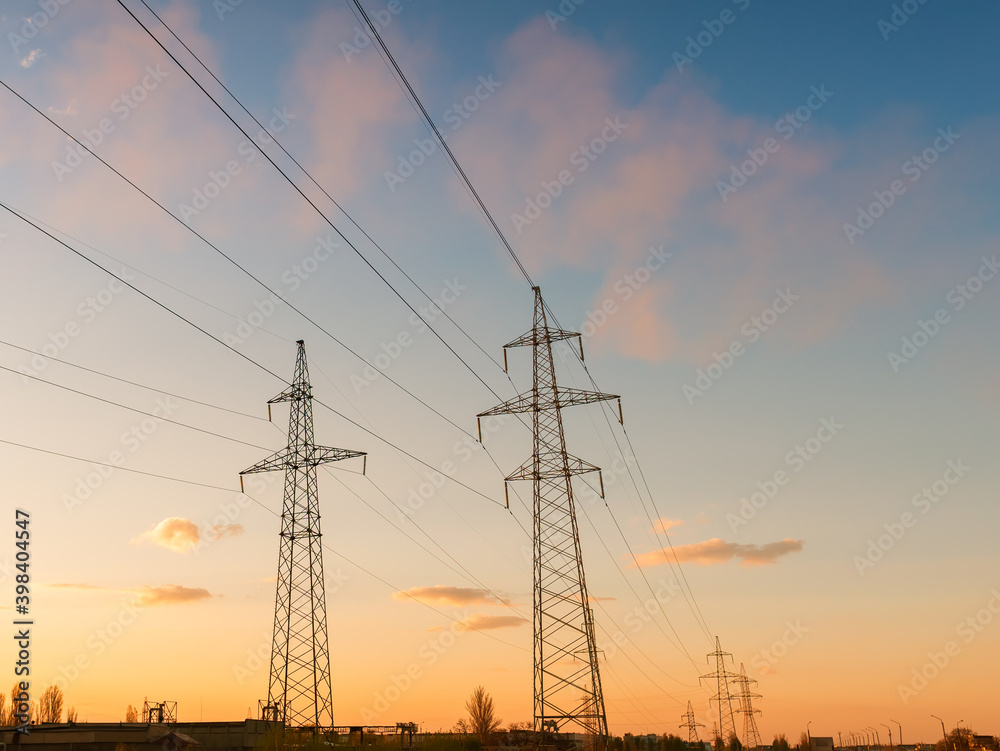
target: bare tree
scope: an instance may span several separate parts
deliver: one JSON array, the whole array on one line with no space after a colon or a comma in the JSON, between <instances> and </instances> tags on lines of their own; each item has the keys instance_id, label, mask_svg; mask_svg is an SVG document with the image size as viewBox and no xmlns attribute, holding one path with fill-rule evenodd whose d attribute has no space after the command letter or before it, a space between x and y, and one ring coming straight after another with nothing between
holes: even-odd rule
<instances>
[{"instance_id":1,"label":"bare tree","mask_svg":"<svg viewBox=\"0 0 1000 751\"><path fill-rule=\"evenodd\" d=\"M501 725L502 720L496 716L494 704L491 697L482 686L478 686L466 703L466 708L469 713L468 729L470 733L477 735L482 742L486 743L490 735L498 731Z\"/></svg>"},{"instance_id":2,"label":"bare tree","mask_svg":"<svg viewBox=\"0 0 1000 751\"><path fill-rule=\"evenodd\" d=\"M130 704L129 704L127 708L125 718L125 722L133 723L138 721L138 710Z\"/></svg>"},{"instance_id":3,"label":"bare tree","mask_svg":"<svg viewBox=\"0 0 1000 751\"><path fill-rule=\"evenodd\" d=\"M71 707L67 710L66 717L66 723L73 723L77 722L78 717L78 713L75 707Z\"/></svg>"},{"instance_id":4,"label":"bare tree","mask_svg":"<svg viewBox=\"0 0 1000 751\"><path fill-rule=\"evenodd\" d=\"M60 723L64 704L64 698L62 690L57 686L53 685L45 689L41 695L39 706L39 721L43 723Z\"/></svg>"}]
</instances>

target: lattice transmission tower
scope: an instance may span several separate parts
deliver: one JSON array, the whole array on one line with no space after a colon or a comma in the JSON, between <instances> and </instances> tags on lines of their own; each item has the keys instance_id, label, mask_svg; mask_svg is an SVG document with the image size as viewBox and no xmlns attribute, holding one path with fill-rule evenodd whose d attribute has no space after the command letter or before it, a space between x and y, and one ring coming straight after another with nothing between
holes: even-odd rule
<instances>
[{"instance_id":1,"label":"lattice transmission tower","mask_svg":"<svg viewBox=\"0 0 1000 751\"><path fill-rule=\"evenodd\" d=\"M273 403L290 402L288 446L240 473L242 483L242 475L277 470L285 471L284 495L279 542L279 553L271 659L267 706L263 708L265 719L281 720L293 727L329 727L333 725L331 673L328 645L325 590L317 478L317 466L323 464L366 455L362 452L318 446L314 444L312 401L304 342L299 340L293 384L268 402L269 420Z\"/></svg>"},{"instance_id":2,"label":"lattice transmission tower","mask_svg":"<svg viewBox=\"0 0 1000 751\"><path fill-rule=\"evenodd\" d=\"M504 346L505 358L507 348L531 346L533 357L533 389L477 416L480 418L505 414L532 413L533 453L527 461L505 479L505 483L517 480L531 480L533 489L533 646L534 730L541 732L552 729L566 732L583 732L606 739L608 732L593 619L584 572L571 477L601 469L567 453L562 414L564 407L616 399L620 402L619 396L557 386L552 343L577 338L583 355L581 334L550 327L540 289L534 286L534 317L532 330Z\"/></svg>"},{"instance_id":3,"label":"lattice transmission tower","mask_svg":"<svg viewBox=\"0 0 1000 751\"><path fill-rule=\"evenodd\" d=\"M731 659L731 654L722 651L719 638L715 638L716 650L706 656L710 663L714 657L716 668L715 672L702 676L701 679L714 679L716 682L717 694L710 699L717 703L719 715L718 728L716 732L716 738L721 738L724 743L728 743L731 737L736 736L735 723L732 705L732 698L729 688L730 682L739 676L726 669L726 658Z\"/></svg>"},{"instance_id":4,"label":"lattice transmission tower","mask_svg":"<svg viewBox=\"0 0 1000 751\"><path fill-rule=\"evenodd\" d=\"M747 675L744 667L741 662L740 671L734 683L739 684L740 692L739 697L740 705L736 712L744 714L744 730L743 743L745 749L752 751L761 745L761 739L754 714L760 714L760 710L754 709L752 700L761 698L761 695L752 691L752 687L758 683L755 679L750 679Z\"/></svg>"},{"instance_id":5,"label":"lattice transmission tower","mask_svg":"<svg viewBox=\"0 0 1000 751\"><path fill-rule=\"evenodd\" d=\"M705 726L701 723L697 723L691 701L688 701L686 714L682 715L684 723L678 727L683 728L687 728L688 732L688 743L692 745L702 745L696 728Z\"/></svg>"}]
</instances>

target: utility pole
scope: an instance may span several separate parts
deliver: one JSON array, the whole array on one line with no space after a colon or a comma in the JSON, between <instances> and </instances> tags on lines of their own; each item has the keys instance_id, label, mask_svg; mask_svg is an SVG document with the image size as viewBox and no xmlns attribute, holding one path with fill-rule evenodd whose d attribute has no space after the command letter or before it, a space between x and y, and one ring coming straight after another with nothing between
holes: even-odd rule
<instances>
[{"instance_id":1,"label":"utility pole","mask_svg":"<svg viewBox=\"0 0 1000 751\"><path fill-rule=\"evenodd\" d=\"M524 413L532 414L533 455L504 481L531 480L533 491L533 648L534 730L539 733L553 727L567 733L570 729L607 739L608 729L601 683L594 622L585 578L571 478L578 474L597 472L600 478L600 468L567 453L562 414L564 407L611 400L620 400L620 396L560 387L557 383L552 343L577 338L583 358L582 335L551 327L539 287L534 287L534 313L532 330L504 346L505 364L507 348L532 347L533 379L532 389L477 416L478 421L487 416Z\"/></svg>"},{"instance_id":2,"label":"utility pole","mask_svg":"<svg viewBox=\"0 0 1000 751\"><path fill-rule=\"evenodd\" d=\"M697 730L698 727L704 727L704 725L696 722L692 702L688 700L687 707L687 712L681 718L686 722L678 727L688 729L688 743L691 745L700 745L701 743Z\"/></svg>"},{"instance_id":3,"label":"utility pole","mask_svg":"<svg viewBox=\"0 0 1000 751\"><path fill-rule=\"evenodd\" d=\"M719 716L719 731L723 744L727 743L732 736L736 735L732 704L732 697L728 687L731 679L740 677L726 670L725 662L727 657L731 659L731 654L722 651L719 639L716 635L716 651L707 655L711 665L711 658L715 657L716 671L700 677L700 679L716 679L717 694L709 701L717 701Z\"/></svg>"},{"instance_id":4,"label":"utility pole","mask_svg":"<svg viewBox=\"0 0 1000 751\"><path fill-rule=\"evenodd\" d=\"M317 478L317 465L364 456L364 452L314 446L312 399L304 342L299 339L293 383L268 403L269 420L273 403L290 402L288 446L240 473L242 490L243 475L282 469L285 473L284 496L282 509L273 635L266 719L282 721L292 727L331 727L333 723L331 674L328 645L325 590Z\"/></svg>"}]
</instances>

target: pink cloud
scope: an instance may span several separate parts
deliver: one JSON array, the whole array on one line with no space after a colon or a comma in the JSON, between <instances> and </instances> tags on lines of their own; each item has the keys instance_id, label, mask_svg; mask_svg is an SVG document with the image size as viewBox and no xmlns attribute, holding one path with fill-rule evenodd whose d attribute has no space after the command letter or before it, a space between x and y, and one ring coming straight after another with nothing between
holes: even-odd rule
<instances>
[{"instance_id":1,"label":"pink cloud","mask_svg":"<svg viewBox=\"0 0 1000 751\"><path fill-rule=\"evenodd\" d=\"M738 559L741 566L749 567L776 563L779 557L803 550L803 541L787 538L777 542L760 545L727 542L719 538L714 538L705 541L639 554L636 558L639 567L643 568L666 564L676 556L676 561L680 563L689 562L701 565L714 565ZM632 568L638 567L634 562L628 565Z\"/></svg>"}]
</instances>

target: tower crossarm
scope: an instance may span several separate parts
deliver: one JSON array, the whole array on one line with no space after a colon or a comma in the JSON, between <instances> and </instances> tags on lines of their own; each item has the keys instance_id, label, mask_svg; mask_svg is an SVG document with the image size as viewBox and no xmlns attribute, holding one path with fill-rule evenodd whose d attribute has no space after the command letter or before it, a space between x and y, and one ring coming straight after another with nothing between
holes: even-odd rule
<instances>
[{"instance_id":1,"label":"tower crossarm","mask_svg":"<svg viewBox=\"0 0 1000 751\"><path fill-rule=\"evenodd\" d=\"M525 392L492 408L477 415L477 422L480 426L480 442L482 439L480 420L484 417L525 413L557 407L561 409L567 407L594 403L603 401L618 400L619 423L623 423L621 401L620 395L602 393L573 388L560 388L556 392L555 404L539 404L539 400L534 391Z\"/></svg>"},{"instance_id":2,"label":"tower crossarm","mask_svg":"<svg viewBox=\"0 0 1000 751\"><path fill-rule=\"evenodd\" d=\"M575 338L581 338L581 334L577 332L573 332L545 326L527 332L516 339L504 345L504 349L526 346L530 346L547 341L551 342Z\"/></svg>"},{"instance_id":3,"label":"tower crossarm","mask_svg":"<svg viewBox=\"0 0 1000 751\"><path fill-rule=\"evenodd\" d=\"M500 404L493 408L477 415L477 421L484 417L502 415L506 415L531 412L535 407L536 401L533 390L521 394Z\"/></svg>"},{"instance_id":4,"label":"tower crossarm","mask_svg":"<svg viewBox=\"0 0 1000 751\"><path fill-rule=\"evenodd\" d=\"M293 468L299 468L319 465L352 458L366 457L366 452L361 452L343 449L315 446L311 446L309 451L304 452L290 447L285 447L254 465L240 472L241 482L244 475Z\"/></svg>"}]
</instances>

